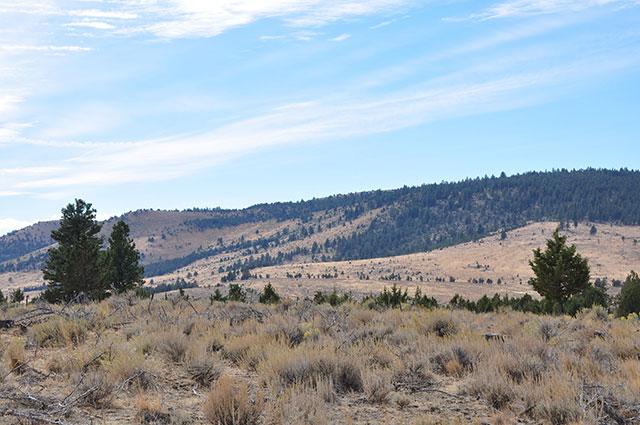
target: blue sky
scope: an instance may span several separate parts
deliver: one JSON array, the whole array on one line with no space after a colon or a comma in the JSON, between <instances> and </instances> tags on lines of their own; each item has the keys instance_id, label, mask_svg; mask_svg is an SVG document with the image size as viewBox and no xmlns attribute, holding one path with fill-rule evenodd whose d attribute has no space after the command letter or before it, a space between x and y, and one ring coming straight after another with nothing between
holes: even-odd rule
<instances>
[{"instance_id":1,"label":"blue sky","mask_svg":"<svg viewBox=\"0 0 640 425\"><path fill-rule=\"evenodd\" d=\"M242 207L261 202L304 199L336 193L394 187L476 176L557 168L618 167L639 168L640 145L640 0L425 0L201 0L0 0L0 234L36 221L58 217L61 206L79 196L94 203L102 218L139 208Z\"/></svg>"}]
</instances>

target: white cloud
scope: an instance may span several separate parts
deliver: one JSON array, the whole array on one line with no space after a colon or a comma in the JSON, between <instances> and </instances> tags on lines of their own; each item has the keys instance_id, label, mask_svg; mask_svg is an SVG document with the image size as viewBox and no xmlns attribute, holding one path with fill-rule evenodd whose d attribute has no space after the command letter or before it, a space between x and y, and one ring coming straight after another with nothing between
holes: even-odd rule
<instances>
[{"instance_id":1,"label":"white cloud","mask_svg":"<svg viewBox=\"0 0 640 425\"><path fill-rule=\"evenodd\" d=\"M622 7L640 4L637 0L511 0L498 3L490 7L481 13L472 15L472 18L487 20L510 17L525 16L559 13L569 13L582 11L591 8L613 5Z\"/></svg>"},{"instance_id":2,"label":"white cloud","mask_svg":"<svg viewBox=\"0 0 640 425\"><path fill-rule=\"evenodd\" d=\"M112 19L127 20L131 20L139 18L136 13L124 11L107 11L96 9L82 9L80 10L73 10L68 13L71 16L89 18Z\"/></svg>"},{"instance_id":3,"label":"white cloud","mask_svg":"<svg viewBox=\"0 0 640 425\"><path fill-rule=\"evenodd\" d=\"M333 38L330 40L337 42L341 42L346 40L350 38L352 36L349 34L344 33Z\"/></svg>"},{"instance_id":4,"label":"white cloud","mask_svg":"<svg viewBox=\"0 0 640 425\"><path fill-rule=\"evenodd\" d=\"M28 226L33 223L26 221L17 219L9 218L0 218L0 236L4 235L14 230L17 230Z\"/></svg>"},{"instance_id":5,"label":"white cloud","mask_svg":"<svg viewBox=\"0 0 640 425\"><path fill-rule=\"evenodd\" d=\"M408 7L414 0L231 0L202 1L198 0L159 0L157 1L139 1L133 9L143 17L137 27L128 29L130 33L148 32L156 36L169 39L178 38L213 37L233 28L249 24L259 20L270 18L279 18L294 26L301 27L319 26L342 20L351 19Z\"/></svg>"},{"instance_id":6,"label":"white cloud","mask_svg":"<svg viewBox=\"0 0 640 425\"><path fill-rule=\"evenodd\" d=\"M101 30L111 30L116 28L115 26L109 23L100 21L80 21L76 22L71 22L64 25L68 27L87 28Z\"/></svg>"},{"instance_id":7,"label":"white cloud","mask_svg":"<svg viewBox=\"0 0 640 425\"><path fill-rule=\"evenodd\" d=\"M93 50L88 47L69 45L0 45L0 52L18 53L27 52L50 52L54 53L67 52L87 52Z\"/></svg>"}]
</instances>

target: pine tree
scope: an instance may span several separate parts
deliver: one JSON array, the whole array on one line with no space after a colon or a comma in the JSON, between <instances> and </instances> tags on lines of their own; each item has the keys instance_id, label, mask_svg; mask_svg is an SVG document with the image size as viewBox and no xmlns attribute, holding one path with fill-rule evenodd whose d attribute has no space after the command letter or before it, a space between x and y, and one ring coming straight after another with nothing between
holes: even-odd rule
<instances>
[{"instance_id":1,"label":"pine tree","mask_svg":"<svg viewBox=\"0 0 640 425\"><path fill-rule=\"evenodd\" d=\"M581 293L590 286L590 272L587 260L577 254L575 245L566 246L566 236L561 236L557 228L552 238L547 241L547 246L544 252L539 249L533 251L534 259L529 262L535 275L529 282L539 294L562 309L567 300L573 295Z\"/></svg>"},{"instance_id":2,"label":"pine tree","mask_svg":"<svg viewBox=\"0 0 640 425\"><path fill-rule=\"evenodd\" d=\"M263 293L259 296L259 302L265 304L276 304L280 302L280 297L275 290L271 284L272 283L268 283L263 289Z\"/></svg>"},{"instance_id":3,"label":"pine tree","mask_svg":"<svg viewBox=\"0 0 640 425\"><path fill-rule=\"evenodd\" d=\"M6 297L5 296L0 289L0 305L6 303L7 301Z\"/></svg>"},{"instance_id":4,"label":"pine tree","mask_svg":"<svg viewBox=\"0 0 640 425\"><path fill-rule=\"evenodd\" d=\"M11 302L14 303L20 303L24 300L25 296L23 291L21 291L23 290L19 288L14 290L11 294Z\"/></svg>"},{"instance_id":5,"label":"pine tree","mask_svg":"<svg viewBox=\"0 0 640 425\"><path fill-rule=\"evenodd\" d=\"M636 273L632 271L627 278L619 296L619 304L616 313L619 317L628 315L632 313L640 313L640 276Z\"/></svg>"},{"instance_id":6,"label":"pine tree","mask_svg":"<svg viewBox=\"0 0 640 425\"><path fill-rule=\"evenodd\" d=\"M128 225L123 221L118 221L114 226L109 241L109 246L104 254L103 267L103 276L107 285L113 289L116 293L121 293L135 288L143 283L144 269L139 263L140 259L140 254L136 247L134 242L130 237L130 230Z\"/></svg>"},{"instance_id":7,"label":"pine tree","mask_svg":"<svg viewBox=\"0 0 640 425\"><path fill-rule=\"evenodd\" d=\"M57 242L57 246L49 250L48 259L43 269L43 275L48 284L48 288L43 294L44 299L51 302L67 302L72 300L82 293L93 299L99 299L105 297L105 287L100 273L99 262L100 249L102 241L98 236L101 227L96 220L96 211L91 204L77 198L74 204L70 204L62 210L62 217L59 228L52 231L51 236L53 240Z\"/></svg>"}]
</instances>

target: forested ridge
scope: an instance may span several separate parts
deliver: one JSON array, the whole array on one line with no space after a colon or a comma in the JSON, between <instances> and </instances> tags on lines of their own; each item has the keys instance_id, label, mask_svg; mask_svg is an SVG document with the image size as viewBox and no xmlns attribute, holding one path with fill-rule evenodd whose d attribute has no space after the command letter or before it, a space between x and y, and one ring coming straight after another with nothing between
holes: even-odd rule
<instances>
[{"instance_id":1,"label":"forested ridge","mask_svg":"<svg viewBox=\"0 0 640 425\"><path fill-rule=\"evenodd\" d=\"M531 221L551 220L564 222L587 221L635 225L640 224L640 171L630 170L585 169L581 170L557 170L546 172L531 172L510 176L502 175L387 190L380 190L333 196L305 201L262 204L239 210L209 209L193 209L185 211L165 211L156 213L185 215L175 231L199 232L273 220L277 221L296 220L299 224L298 230L252 241L239 241L225 245L214 244L196 249L188 255L147 264L150 271L167 272L207 256L240 250L255 254L264 253L267 247L276 247L294 240L304 240L308 235L306 228L314 228L314 213L336 214L343 224L368 213L374 214L368 224L348 234L341 234L297 252L317 254L318 260L336 260L370 258L404 254L429 250L483 237L491 233L521 226ZM47 246L52 242L39 234L36 238L27 228L1 237L0 244L0 272L32 267L43 258L35 254L32 261L17 263L15 259ZM292 256L283 248L282 255L256 258L243 266L264 265L264 258L277 258L281 261L290 261ZM123 215L125 221L133 215L140 217L154 210L141 210ZM131 221L132 234L145 235L144 231Z\"/></svg>"}]
</instances>

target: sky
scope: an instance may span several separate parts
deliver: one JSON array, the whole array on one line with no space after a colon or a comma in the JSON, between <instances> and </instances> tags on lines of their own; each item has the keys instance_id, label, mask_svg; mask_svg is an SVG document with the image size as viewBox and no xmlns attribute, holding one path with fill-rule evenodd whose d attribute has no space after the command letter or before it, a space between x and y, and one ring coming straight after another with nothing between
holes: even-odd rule
<instances>
[{"instance_id":1,"label":"sky","mask_svg":"<svg viewBox=\"0 0 640 425\"><path fill-rule=\"evenodd\" d=\"M239 208L262 202L307 199L331 194L453 180L479 176L561 168L639 168L640 149L640 0L72 0L0 0L0 234L43 220L58 218L62 207L77 197L93 203L100 219L142 208L182 209L193 207Z\"/></svg>"}]
</instances>

